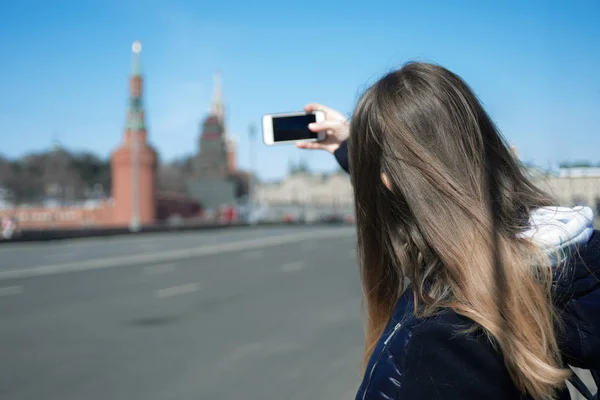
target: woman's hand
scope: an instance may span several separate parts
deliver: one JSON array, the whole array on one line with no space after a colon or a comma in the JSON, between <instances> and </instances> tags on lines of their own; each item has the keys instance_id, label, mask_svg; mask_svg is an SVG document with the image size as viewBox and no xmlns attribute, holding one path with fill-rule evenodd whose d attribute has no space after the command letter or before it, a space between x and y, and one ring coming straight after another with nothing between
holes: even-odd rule
<instances>
[{"instance_id":1,"label":"woman's hand","mask_svg":"<svg viewBox=\"0 0 600 400\"><path fill-rule=\"evenodd\" d=\"M304 149L316 149L325 150L333 154L339 148L341 143L347 139L349 135L349 123L345 116L339 112L321 104L312 103L305 106L305 112L322 111L325 115L325 120L321 122L309 124L309 129L313 132L326 132L326 136L325 140L318 142L297 142L296 147Z\"/></svg>"}]
</instances>

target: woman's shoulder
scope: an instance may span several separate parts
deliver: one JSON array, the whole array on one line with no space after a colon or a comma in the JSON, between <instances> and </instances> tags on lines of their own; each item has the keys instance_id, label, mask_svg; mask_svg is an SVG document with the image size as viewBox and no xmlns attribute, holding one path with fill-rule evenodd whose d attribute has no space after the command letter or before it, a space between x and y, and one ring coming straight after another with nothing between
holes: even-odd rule
<instances>
[{"instance_id":1,"label":"woman's shoulder","mask_svg":"<svg viewBox=\"0 0 600 400\"><path fill-rule=\"evenodd\" d=\"M446 310L433 317L415 320L404 350L404 381L403 390L411 398L473 399L477 398L500 399L520 399L521 395L514 385L501 355L483 331L475 326L473 321L450 310Z\"/></svg>"},{"instance_id":2,"label":"woman's shoulder","mask_svg":"<svg viewBox=\"0 0 600 400\"><path fill-rule=\"evenodd\" d=\"M489 366L503 363L502 356L489 337L474 321L451 310L445 310L432 317L416 319L411 328L410 340L406 344L405 353L411 367L420 365L423 361L421 355L427 353L432 353L437 358L443 358L444 362L449 363L454 362L453 356L460 354L460 361L457 366L461 366L468 359L477 364L484 364ZM413 361L410 357L416 357Z\"/></svg>"},{"instance_id":3,"label":"woman's shoulder","mask_svg":"<svg viewBox=\"0 0 600 400\"><path fill-rule=\"evenodd\" d=\"M477 326L477 324L470 319L450 309L446 309L430 317L420 318L414 317L413 330L419 340L442 338L447 339L449 336L457 340L474 340L478 342L487 343L487 338L482 329Z\"/></svg>"}]
</instances>

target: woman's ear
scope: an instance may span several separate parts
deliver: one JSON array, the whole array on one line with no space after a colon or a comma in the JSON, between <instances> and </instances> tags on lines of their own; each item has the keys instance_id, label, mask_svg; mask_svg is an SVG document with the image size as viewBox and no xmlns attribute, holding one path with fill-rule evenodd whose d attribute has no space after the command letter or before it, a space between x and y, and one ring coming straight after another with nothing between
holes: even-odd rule
<instances>
[{"instance_id":1,"label":"woman's ear","mask_svg":"<svg viewBox=\"0 0 600 400\"><path fill-rule=\"evenodd\" d=\"M390 181L388 177L385 173L382 172L381 174L381 178L383 182L387 189L391 191L391 185Z\"/></svg>"}]
</instances>

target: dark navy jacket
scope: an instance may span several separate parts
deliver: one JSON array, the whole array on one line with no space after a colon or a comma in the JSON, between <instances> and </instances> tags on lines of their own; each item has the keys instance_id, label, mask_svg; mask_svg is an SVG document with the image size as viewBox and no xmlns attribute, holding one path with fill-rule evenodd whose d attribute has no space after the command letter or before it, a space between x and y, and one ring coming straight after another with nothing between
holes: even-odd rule
<instances>
[{"instance_id":1,"label":"dark navy jacket","mask_svg":"<svg viewBox=\"0 0 600 400\"><path fill-rule=\"evenodd\" d=\"M449 310L430 318L418 319L413 315L412 293L408 289L397 303L393 316L378 343L368 364L364 378L356 396L357 400L439 399L460 400L482 399L493 400L531 399L519 392L511 380L501 355L482 332L460 333L473 322ZM600 232L595 231L586 245L580 248L578 254L571 256L569 264L555 276L553 297L565 327L557 335L565 364L586 369L600 369ZM349 172L346 142L334 154L341 167ZM559 393L558 399L571 399L566 388Z\"/></svg>"}]
</instances>

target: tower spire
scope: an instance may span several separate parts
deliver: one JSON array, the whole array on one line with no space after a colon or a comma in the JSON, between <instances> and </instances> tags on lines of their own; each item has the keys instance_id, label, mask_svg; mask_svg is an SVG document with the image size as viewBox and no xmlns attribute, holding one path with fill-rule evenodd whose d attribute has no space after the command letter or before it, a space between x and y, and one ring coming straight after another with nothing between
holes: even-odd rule
<instances>
[{"instance_id":1,"label":"tower spire","mask_svg":"<svg viewBox=\"0 0 600 400\"><path fill-rule=\"evenodd\" d=\"M140 55L142 48L141 44L139 41L135 41L132 45L133 58L132 67L132 76L141 76Z\"/></svg>"},{"instance_id":2,"label":"tower spire","mask_svg":"<svg viewBox=\"0 0 600 400\"><path fill-rule=\"evenodd\" d=\"M145 131L144 111L142 99L142 80L140 64L140 55L142 48L140 41L135 41L132 45L133 58L132 63L132 71L130 79L130 93L129 106L127 120L127 129L130 131Z\"/></svg>"},{"instance_id":3,"label":"tower spire","mask_svg":"<svg viewBox=\"0 0 600 400\"><path fill-rule=\"evenodd\" d=\"M211 114L216 115L222 122L224 118L224 109L222 89L222 81L221 72L217 71L213 76L213 96L211 108Z\"/></svg>"}]
</instances>

